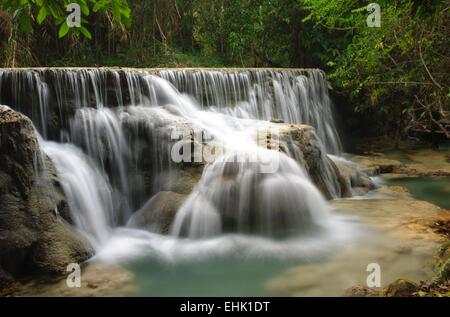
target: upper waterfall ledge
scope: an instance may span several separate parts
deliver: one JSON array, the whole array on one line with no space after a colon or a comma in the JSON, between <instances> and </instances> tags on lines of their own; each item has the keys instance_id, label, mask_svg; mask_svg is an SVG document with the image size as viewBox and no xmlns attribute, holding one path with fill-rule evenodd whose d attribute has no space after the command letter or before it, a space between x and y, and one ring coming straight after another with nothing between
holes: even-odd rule
<instances>
[{"instance_id":1,"label":"upper waterfall ledge","mask_svg":"<svg viewBox=\"0 0 450 317\"><path fill-rule=\"evenodd\" d=\"M30 117L45 139L60 139L60 133L67 128L67 124L74 112L78 109L88 107L92 108L134 106L157 106L194 104L203 110L219 112L235 118L254 119L268 121L273 119L294 124L308 124L315 128L328 153L337 154L341 153L341 142L335 123L331 100L328 93L329 85L324 72L318 69L276 68L24 68L22 69L0 69L0 103L6 104Z\"/></svg>"},{"instance_id":2,"label":"upper waterfall ledge","mask_svg":"<svg viewBox=\"0 0 450 317\"><path fill-rule=\"evenodd\" d=\"M38 71L53 70L94 70L92 69L98 70L131 71L152 71L157 72L166 70L181 71L185 70L186 71L213 71L234 72L257 71L272 71L276 72L281 71L319 71L323 72L323 70L316 68L249 68L242 68L234 67L230 68L224 67L225 68L209 67L198 67L192 68L188 67L182 68L142 68L120 67L19 67L17 68L0 68L0 70L11 71L21 71L34 70Z\"/></svg>"}]
</instances>

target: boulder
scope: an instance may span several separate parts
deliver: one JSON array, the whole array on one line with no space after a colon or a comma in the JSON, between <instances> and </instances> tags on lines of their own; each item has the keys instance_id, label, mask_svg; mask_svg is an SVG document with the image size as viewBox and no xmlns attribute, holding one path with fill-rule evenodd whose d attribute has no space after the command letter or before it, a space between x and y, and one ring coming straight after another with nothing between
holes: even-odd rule
<instances>
[{"instance_id":1,"label":"boulder","mask_svg":"<svg viewBox=\"0 0 450 317\"><path fill-rule=\"evenodd\" d=\"M268 148L276 148L275 142L279 141L281 151L288 153L303 165L310 176L313 182L327 199L350 196L350 190L347 184L343 180L339 174L339 170L335 166L328 156L322 143L316 134L314 128L308 125L288 124L274 124L270 129L270 133L267 143Z\"/></svg>"},{"instance_id":2,"label":"boulder","mask_svg":"<svg viewBox=\"0 0 450 317\"><path fill-rule=\"evenodd\" d=\"M381 293L382 296L391 297L409 297L413 295L419 288L417 284L408 280L404 279L397 279L397 280L387 286Z\"/></svg>"},{"instance_id":3,"label":"boulder","mask_svg":"<svg viewBox=\"0 0 450 317\"><path fill-rule=\"evenodd\" d=\"M58 210L64 210L67 204L63 193L58 185L56 176L51 173L54 168L50 160L40 151L37 137L32 122L25 116L12 110L5 106L0 106L0 199L2 203L0 207L0 279L12 280L36 274L55 275L65 273L67 264L75 262L80 263L89 258L92 253L89 245L64 218L59 215Z\"/></svg>"},{"instance_id":4,"label":"boulder","mask_svg":"<svg viewBox=\"0 0 450 317\"><path fill-rule=\"evenodd\" d=\"M164 190L175 192L181 194L186 195L190 194L199 181L202 175L203 171L203 165L198 167L186 167L177 171L174 176L167 180L165 186L167 189Z\"/></svg>"},{"instance_id":5,"label":"boulder","mask_svg":"<svg viewBox=\"0 0 450 317\"><path fill-rule=\"evenodd\" d=\"M3 270L1 266L0 267L0 296L5 296L9 295L18 289L19 289L20 285L17 284L11 274Z\"/></svg>"},{"instance_id":6,"label":"boulder","mask_svg":"<svg viewBox=\"0 0 450 317\"><path fill-rule=\"evenodd\" d=\"M169 232L170 226L175 216L178 209L186 199L186 195L167 191L162 191L153 196L141 209L134 213L127 226L135 228L144 229L153 232L165 234Z\"/></svg>"},{"instance_id":7,"label":"boulder","mask_svg":"<svg viewBox=\"0 0 450 317\"><path fill-rule=\"evenodd\" d=\"M374 297L378 296L378 292L371 289L370 288L359 285L355 286L354 286L346 290L344 294L344 297Z\"/></svg>"},{"instance_id":8,"label":"boulder","mask_svg":"<svg viewBox=\"0 0 450 317\"><path fill-rule=\"evenodd\" d=\"M181 119L176 120L166 113L167 117L154 114L147 109L143 109L130 107L125 109L127 112L123 116L122 125L126 136L129 141L128 145L132 152L138 169L135 175L127 175L133 178L133 184L142 184L139 186L133 186L133 196L141 199L140 203L144 203L149 196L149 193L154 193L154 186L155 182L159 183L163 191L171 191L186 194L190 193L200 178L204 167L205 162L196 162L192 159L191 162L181 162L175 163L171 155L174 144L181 140L171 138L173 131L179 131L189 133L190 137L194 132L194 127ZM199 148L194 146L194 140L189 137L185 141L188 146L195 149L190 153L193 157L194 150ZM168 106L164 109L169 110L171 106ZM140 206L134 206L136 209Z\"/></svg>"},{"instance_id":9,"label":"boulder","mask_svg":"<svg viewBox=\"0 0 450 317\"><path fill-rule=\"evenodd\" d=\"M380 155L373 155L371 156L358 156L352 157L352 160L355 161L358 166L362 171L371 176L374 176L385 173L392 173L402 171L403 167L402 163L396 160L388 159Z\"/></svg>"},{"instance_id":10,"label":"boulder","mask_svg":"<svg viewBox=\"0 0 450 317\"><path fill-rule=\"evenodd\" d=\"M376 189L376 185L374 183L367 174L360 170L356 164L350 161L340 157L330 156L335 166L338 171L339 179L347 185L345 186L340 186L346 189L350 189L350 195L346 196L343 195L343 197L349 197L353 195L364 195L370 190Z\"/></svg>"}]
</instances>

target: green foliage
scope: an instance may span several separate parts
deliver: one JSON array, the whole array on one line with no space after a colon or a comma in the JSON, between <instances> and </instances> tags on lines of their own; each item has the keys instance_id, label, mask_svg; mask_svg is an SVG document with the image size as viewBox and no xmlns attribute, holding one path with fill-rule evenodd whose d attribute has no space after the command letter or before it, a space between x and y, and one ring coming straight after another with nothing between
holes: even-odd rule
<instances>
[{"instance_id":1,"label":"green foliage","mask_svg":"<svg viewBox=\"0 0 450 317\"><path fill-rule=\"evenodd\" d=\"M66 0L62 1L46 0L2 0L2 8L6 11L11 13L17 20L22 31L27 32L33 32L33 27L32 25L34 21L39 25L43 25L46 21L51 20L51 22L58 26L58 34L59 38L65 37L70 32L74 32L75 35L84 35L87 39L92 39L92 35L87 28L88 20L91 13L90 6L93 13L100 13L111 12L114 18L115 22L119 24L123 23L127 27L131 27L131 11L126 0ZM82 18L81 18L81 27L69 28L65 20L70 12L66 12L67 6L74 3L80 6Z\"/></svg>"},{"instance_id":2,"label":"green foliage","mask_svg":"<svg viewBox=\"0 0 450 317\"><path fill-rule=\"evenodd\" d=\"M193 32L194 38L204 52L214 52L223 56L231 63L240 66L301 66L305 64L317 64L318 58L306 52L316 50L321 55L321 41L327 40L314 33L312 27L302 20L307 14L301 2L294 0L279 0L231 1L216 0L212 1L196 0L194 4L194 23Z\"/></svg>"},{"instance_id":3,"label":"green foliage","mask_svg":"<svg viewBox=\"0 0 450 317\"><path fill-rule=\"evenodd\" d=\"M0 0L7 15L0 8L0 61L5 66L29 65L90 66L112 65L146 67L182 66L299 67L319 67L326 71L336 94L345 98L344 104L352 106L352 116L360 116L378 124L373 130L381 133L390 132L398 136L407 135L412 131L439 131L448 137L450 85L449 36L449 0L376 0L381 7L381 28L369 28L366 23L368 1L352 0L135 0L128 2L124 0ZM80 4L82 13L81 28L67 27L65 6L73 2ZM365 129L368 122L360 122Z\"/></svg>"},{"instance_id":4,"label":"green foliage","mask_svg":"<svg viewBox=\"0 0 450 317\"><path fill-rule=\"evenodd\" d=\"M449 32L449 1L428 1L424 2L407 0L377 0L381 7L381 28L367 28L365 6L361 7L361 1L341 0L303 0L311 12L305 19L314 22L317 32L326 33L338 32L339 49L337 53L328 55L329 61L323 60L324 64L329 67L329 77L342 94L348 95L357 112L368 112L379 114L378 121L382 121L389 132L395 130L397 134L408 134L410 130L431 131L435 130L449 137L448 124L449 98L448 100L449 76L448 36Z\"/></svg>"}]
</instances>

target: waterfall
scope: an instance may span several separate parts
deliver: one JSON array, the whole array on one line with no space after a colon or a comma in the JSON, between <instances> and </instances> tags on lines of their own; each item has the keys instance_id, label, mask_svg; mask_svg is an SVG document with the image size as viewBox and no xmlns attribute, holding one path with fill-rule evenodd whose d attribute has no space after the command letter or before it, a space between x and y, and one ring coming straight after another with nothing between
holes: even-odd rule
<instances>
[{"instance_id":1,"label":"waterfall","mask_svg":"<svg viewBox=\"0 0 450 317\"><path fill-rule=\"evenodd\" d=\"M179 70L126 70L104 69L44 69L16 70L12 69L3 71L0 77L0 103L12 105L32 118L37 124L39 131L46 137L45 130L52 130L52 119L49 115L53 115L61 125L59 132L67 128L68 117L67 113L85 107L120 107L124 105L162 105L170 97L165 94L164 89L159 89L154 80L149 80L149 75L162 78L174 85L179 92L194 97L202 107L226 113L236 117L264 120L278 119L290 123L309 124L316 128L317 133L330 154L339 154L341 150L340 141L334 121L325 74L319 70L268 70L264 69L236 70L199 70L195 69ZM59 141L61 136L52 136Z\"/></svg>"},{"instance_id":2,"label":"waterfall","mask_svg":"<svg viewBox=\"0 0 450 317\"><path fill-rule=\"evenodd\" d=\"M315 187L307 170L301 150L292 142L282 141L280 145L284 150L262 147L259 141L268 139L259 135L263 131L274 131L278 124L270 122L273 118L286 123L313 125L317 136L311 140L320 152L320 170L316 173L332 197L340 196L336 174L325 153L340 154L340 143L334 122L325 74L318 70L130 70L108 69L34 69L30 70L0 70L0 102L29 115L44 138L42 148L54 163L76 225L89 236L95 247L112 237L115 228L125 226L139 209L158 193L171 190L178 177L185 172L185 165L173 160L174 144L181 140L173 139L173 133L181 128L188 131L187 145L194 148L197 144L210 146L217 154L212 161L198 163L204 167L197 184L190 190L176 213L168 234L173 239L188 238L196 240L212 239L232 233L271 238L282 238L326 231L331 228L332 213L321 192ZM197 130L210 141L191 141Z\"/></svg>"},{"instance_id":3,"label":"waterfall","mask_svg":"<svg viewBox=\"0 0 450 317\"><path fill-rule=\"evenodd\" d=\"M287 123L309 124L315 127L319 136L330 153L337 154L342 150L333 118L327 83L324 72L317 70L298 70L284 71L258 70L238 72L226 70L222 71L193 71L187 70L175 71L167 70L159 72L160 76L172 83L181 92L186 93L198 100L203 107L213 108L236 117L248 118L264 120L280 119Z\"/></svg>"},{"instance_id":4,"label":"waterfall","mask_svg":"<svg viewBox=\"0 0 450 317\"><path fill-rule=\"evenodd\" d=\"M98 246L102 242L108 237L112 222L113 215L111 213L113 206L112 194L106 176L101 173L79 149L70 144L62 144L46 141L40 141L41 148L51 159L57 170L59 179L65 193L72 217L77 227L87 234L94 247Z\"/></svg>"},{"instance_id":5,"label":"waterfall","mask_svg":"<svg viewBox=\"0 0 450 317\"><path fill-rule=\"evenodd\" d=\"M172 229L172 234L179 236L187 236L193 238L201 238L214 236L226 232L236 232L256 234L268 237L287 236L310 230L316 230L328 224L329 210L323 197L310 181L305 173L295 161L282 154L267 150L262 150L262 156L272 161L279 160L279 168L276 173L262 173L263 168L262 160L256 161L248 159L242 159L243 155L238 159L236 154L217 161L206 167L200 182L179 210L175 219Z\"/></svg>"},{"instance_id":6,"label":"waterfall","mask_svg":"<svg viewBox=\"0 0 450 317\"><path fill-rule=\"evenodd\" d=\"M118 189L117 194L121 196L119 200L121 210L117 211L119 219L125 219L129 217L131 213L129 198L129 191L128 178L126 170L126 163L129 158L129 149L119 121L111 109L103 108L98 109L88 108L82 108L76 112L71 123L71 128L72 142L85 150L89 157L96 161L97 165L104 171L110 170L115 172L110 174L110 182Z\"/></svg>"}]
</instances>

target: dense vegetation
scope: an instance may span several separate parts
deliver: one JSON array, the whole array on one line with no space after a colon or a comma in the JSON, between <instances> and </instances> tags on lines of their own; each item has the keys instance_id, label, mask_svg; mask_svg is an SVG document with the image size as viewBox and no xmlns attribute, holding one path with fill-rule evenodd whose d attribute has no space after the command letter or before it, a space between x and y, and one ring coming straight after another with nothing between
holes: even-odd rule
<instances>
[{"instance_id":1,"label":"dense vegetation","mask_svg":"<svg viewBox=\"0 0 450 317\"><path fill-rule=\"evenodd\" d=\"M38 0L3 0L0 10L0 65L6 67L29 66L97 66L172 67L208 66L269 67L319 67L327 71L339 103L352 115L347 117L349 126L363 127L365 132L389 133L397 139L404 137L431 135L450 138L449 127L450 70L449 41L449 0L376 0L381 7L381 28L369 28L366 23L368 1L348 0L146 0L70 0L60 1ZM68 29L65 20L65 5L74 2L79 3L82 9L82 27ZM356 118L357 124L353 125L350 118Z\"/></svg>"}]
</instances>

